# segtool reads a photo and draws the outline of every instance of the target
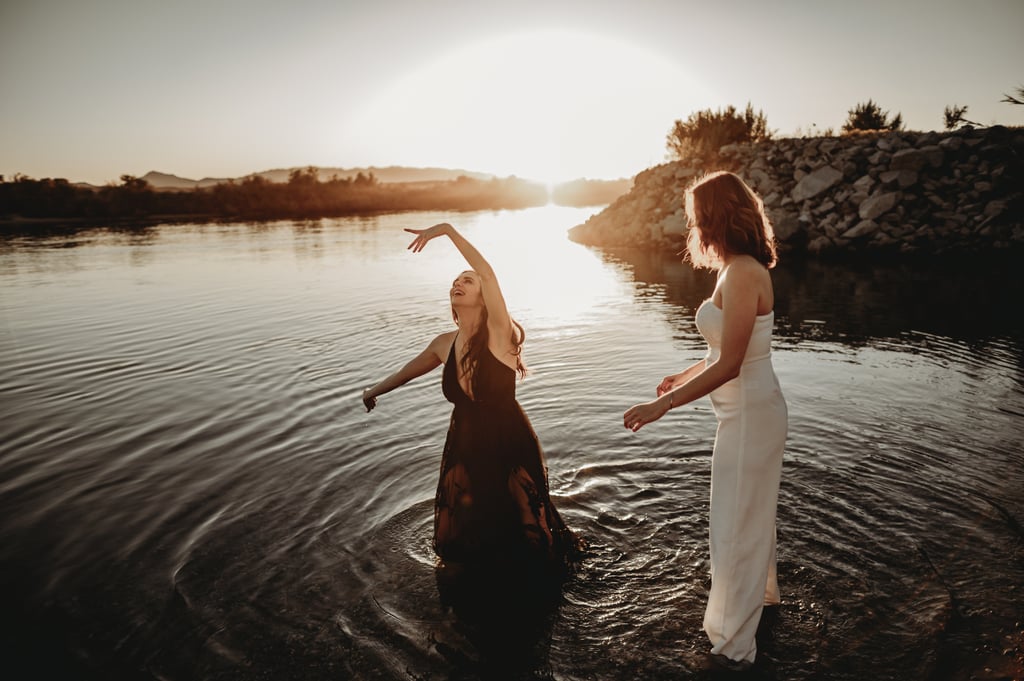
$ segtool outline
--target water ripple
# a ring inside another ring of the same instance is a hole
[[[586,559],[554,610],[524,613],[515,637],[496,643],[490,621],[464,619],[445,601],[431,546],[434,491],[450,406],[441,399],[438,370],[383,397],[369,415],[359,400],[361,388],[389,374],[451,326],[446,284],[463,265],[452,251],[410,261],[396,234],[404,226],[454,218],[440,213],[294,224],[162,226],[134,236],[98,230],[44,238],[7,238],[0,249],[0,407],[0,582],[13,606],[5,620],[30,650],[41,641],[69,641],[68,666],[165,678],[491,678],[496,667],[525,679],[705,678],[701,622],[709,584],[706,531],[715,417],[706,399],[680,409],[635,434],[621,427],[626,407],[651,397],[661,377],[701,358],[705,349],[692,324],[693,309],[708,294],[709,279],[651,254],[598,254],[562,239],[564,212],[509,213],[461,215],[470,236],[494,257],[517,317],[527,323],[530,376],[516,387],[546,452],[552,492],[565,520],[590,544]],[[778,338],[773,357],[791,412],[778,515],[780,607],[762,637],[759,667],[769,679],[915,679],[1018,674],[1022,652],[1015,595],[1024,585],[1019,489],[1024,488],[1024,336],[1012,320],[940,320],[951,301],[913,300],[930,307],[922,314],[899,301],[900,267],[884,275],[885,288],[844,286],[859,274],[836,267],[777,272]],[[529,272],[517,250],[499,248],[513,223],[536,252]],[[537,290],[535,272],[574,272],[571,285]],[[833,301],[806,284],[817,277],[855,295]]]

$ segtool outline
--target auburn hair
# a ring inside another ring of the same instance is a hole
[[[777,262],[776,244],[773,227],[764,210],[763,202],[751,188],[736,174],[725,171],[718,171],[699,178],[687,188],[685,195],[689,230],[686,255],[696,268],[718,269],[728,255],[750,255],[770,270]]]
[[[462,374],[466,376],[476,395],[476,368],[483,354],[487,351],[489,339],[488,320],[488,312],[486,306],[483,306],[477,331],[467,340],[465,353],[461,359]],[[527,368],[522,359],[522,348],[526,336],[524,327],[514,319],[510,318],[513,327],[511,335],[512,347],[512,353],[516,358],[516,371],[520,378],[524,378],[527,372]],[[454,321],[458,324],[458,315],[453,306],[452,313]]]

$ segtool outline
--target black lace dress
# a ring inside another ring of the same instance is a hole
[[[572,571],[579,560],[583,543],[567,528],[549,496],[546,467],[539,441],[526,415],[515,398],[516,372],[486,351],[476,367],[471,399],[459,384],[454,342],[443,370],[442,386],[444,395],[454,406],[444,449],[435,507],[434,550],[444,563],[540,567],[563,575]]]

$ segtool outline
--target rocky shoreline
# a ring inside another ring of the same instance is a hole
[[[681,249],[687,229],[683,195],[686,186],[697,176],[720,168],[738,173],[762,196],[781,250],[817,256],[893,253],[897,254],[970,252],[975,253],[1024,247],[1024,128],[991,127],[943,132],[903,132],[865,133],[835,137],[789,138],[720,148],[715,158],[668,162],[638,173],[630,191],[568,233],[572,240],[589,245]]]

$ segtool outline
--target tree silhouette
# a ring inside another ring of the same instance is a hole
[[[724,110],[713,111],[709,109],[691,113],[686,121],[676,120],[666,139],[666,143],[671,156],[677,159],[683,159],[694,156],[716,155],[719,148],[725,144],[755,142],[770,139],[773,133],[767,128],[767,121],[762,111],[755,112],[749,102],[742,115],[731,105]]]
[[[1024,105],[1024,87],[1019,87],[1016,92],[1016,97],[1012,96],[1008,94],[1004,94],[1004,99],[1000,101],[1017,105]]]
[[[857,131],[896,131],[902,129],[902,115],[898,113],[889,120],[887,111],[883,111],[877,103],[870,99],[865,103],[860,103],[848,112],[848,117],[841,130],[847,133]]]
[[[513,209],[546,204],[548,200],[547,189],[543,185],[514,177],[484,180],[461,176],[455,179],[434,182],[382,183],[371,171],[346,178],[333,177],[326,182],[320,181],[315,166],[293,170],[286,182],[272,182],[259,175],[248,176],[239,182],[231,180],[210,187],[191,190],[156,190],[146,180],[130,175],[121,176],[121,184],[112,183],[97,189],[73,186],[65,179],[34,180],[19,173],[0,181],[0,222],[42,218],[72,218],[95,221],[118,220],[182,219],[187,216],[258,219],[312,218],[373,213],[384,211]]]
[[[138,193],[149,190],[151,187],[147,180],[128,174],[124,174],[119,177],[122,183],[121,188],[125,191]]]
[[[970,120],[965,117],[968,108],[966,105],[961,107],[954,104],[952,107],[948,106],[944,109],[945,130],[952,130],[961,125],[968,125],[976,127],[986,127],[981,124]]]

